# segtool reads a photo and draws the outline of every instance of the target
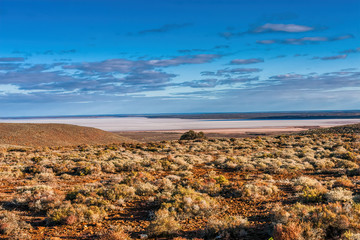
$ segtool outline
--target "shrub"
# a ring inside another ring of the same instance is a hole
[[[168,178],[163,178],[157,181],[156,183],[160,191],[171,191],[169,192],[173,191],[175,187],[171,180],[170,181],[169,176],[166,177]]]
[[[123,184],[117,184],[108,188],[104,188],[99,190],[98,194],[109,200],[115,201],[123,198],[130,199],[134,197],[135,195],[136,189],[127,185]]]
[[[108,215],[103,207],[93,206],[88,206],[84,204],[72,204],[68,202],[55,209],[50,210],[47,215],[51,223],[52,222],[63,224],[73,224],[77,222],[96,222],[100,221]]]
[[[352,191],[344,189],[339,187],[331,190],[325,194],[325,197],[328,202],[334,202],[338,201],[343,202],[350,202],[353,200],[352,197]]]
[[[360,213],[356,204],[352,204],[341,202],[331,203],[311,206],[298,203],[292,206],[282,208],[278,207],[273,209],[272,213],[274,217],[272,221],[274,226],[274,239],[335,239],[346,239],[345,235],[350,236],[359,233],[360,229],[358,224],[360,220]]]
[[[50,172],[41,172],[43,173],[39,173],[35,175],[34,179],[39,180],[37,181],[48,182],[55,181],[56,179],[54,173]]]
[[[136,191],[136,193],[137,195],[146,196],[154,194],[158,189],[158,187],[148,182],[146,183],[142,183],[138,184]]]
[[[202,192],[209,194],[211,196],[217,196],[221,193],[223,189],[220,184],[219,184],[215,182],[210,182],[210,181],[201,185],[198,189]]]
[[[77,167],[73,169],[74,174],[80,176],[84,176],[89,175],[93,173],[93,169],[91,167],[87,166],[85,167]]]
[[[27,232],[31,227],[31,225],[26,223],[25,221],[20,220],[18,216],[10,212],[4,212],[0,214],[0,234],[5,234],[9,236],[9,239],[19,240],[26,239],[30,239],[30,237]]]
[[[184,133],[180,138],[180,140],[188,140],[203,139],[205,138],[205,134],[202,132],[196,132],[192,130],[189,131]]]
[[[299,240],[303,238],[301,237],[302,229],[301,224],[300,224],[296,222],[290,222],[290,223],[286,225],[280,224],[276,224],[274,228],[274,234],[273,232],[274,238],[274,239],[279,240]]]
[[[321,202],[323,199],[324,192],[319,190],[320,189],[315,188],[311,188],[307,186],[298,194],[298,195],[302,201],[307,202]]]
[[[58,193],[56,193],[52,187],[44,185],[37,185],[39,186],[23,187],[18,189],[18,192],[22,195],[17,198],[13,200],[17,204],[26,206],[32,210],[39,211],[46,211],[55,207],[59,206],[64,198],[64,196]]]
[[[303,176],[298,178],[294,181],[294,189],[298,192],[298,196],[302,201],[307,202],[321,202],[323,199],[323,197],[327,190],[326,189],[318,180],[308,177]]]
[[[359,165],[357,163],[347,160],[338,160],[336,163],[336,167],[339,168],[351,169],[355,169],[359,168]]]
[[[214,178],[218,184],[223,185],[227,185],[229,182],[226,178],[225,176],[221,175],[220,176],[214,177]]]
[[[240,196],[245,199],[254,200],[262,200],[269,196],[271,196],[277,194],[278,190],[277,186],[273,185],[272,183],[260,182],[257,182],[253,183],[248,183],[242,186],[240,190]]]
[[[248,220],[240,216],[229,216],[221,219],[213,218],[209,220],[205,229],[205,237],[207,238],[212,237],[210,238],[223,239],[239,239],[247,234],[246,230],[245,230],[248,225]]]
[[[315,188],[320,190],[324,188],[323,187],[321,183],[317,180],[309,177],[304,176],[298,177],[300,178],[295,179],[294,183],[295,189],[296,191],[300,191],[307,187],[310,188]]]
[[[177,233],[180,228],[181,227],[179,223],[175,218],[174,213],[170,213],[167,209],[161,209],[156,212],[155,216],[155,220],[152,221],[148,229],[151,234],[157,236],[168,236]]]
[[[170,198],[166,202],[162,203],[161,209],[167,209],[172,212],[176,213],[177,218],[181,219],[185,219],[189,217],[200,216],[209,216],[217,212],[220,208],[216,200],[206,194],[197,192],[191,188],[185,188],[181,187],[176,191],[174,192]]]

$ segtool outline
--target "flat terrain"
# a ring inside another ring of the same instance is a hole
[[[228,129],[199,129],[195,130],[205,132],[207,137],[212,138],[241,138],[248,137],[267,136],[271,136],[283,134],[287,134],[295,132],[298,132],[310,129],[315,129],[320,127],[316,126],[306,126],[304,127],[296,127],[256,128],[250,128]],[[175,140],[179,139],[182,134],[188,130],[165,130],[163,131],[133,131],[113,132],[119,135],[125,137],[142,142],[147,142],[169,140]]]
[[[168,118],[157,118],[135,117],[86,117],[60,118],[44,118],[22,119],[0,119],[0,122],[17,123],[50,123],[71,124],[81,126],[91,127],[113,132],[126,131],[162,131],[185,130],[193,129],[196,130],[208,130],[231,129],[252,129],[261,128],[265,130],[267,128],[272,129],[277,128],[281,129],[285,128],[312,127],[316,126],[327,127],[350,124],[360,123],[360,118],[330,119],[295,119],[287,120],[283,119],[269,120],[241,120],[233,119],[229,120],[223,119],[190,119]]]
[[[0,239],[180,239],[268,239],[272,236],[274,240],[307,239],[360,239],[360,124],[324,129],[317,129],[276,136],[262,136],[247,138],[226,138],[164,141],[160,142],[97,145],[87,144],[78,146],[42,147],[0,147]]]
[[[360,118],[360,110],[350,110],[348,111],[307,111],[285,112],[266,112],[232,113],[202,113],[180,114],[160,114],[142,115],[138,115],[140,116],[152,118],[170,118],[193,119],[254,119],[263,119],[261,120],[270,119],[278,120],[281,119],[288,119],[286,120],[295,119],[335,119],[356,118]]]
[[[0,146],[5,144],[9,145],[32,146],[62,146],[88,144],[99,144],[122,143],[130,140],[115,134],[97,129],[88,127],[83,127],[65,124],[40,124],[18,123],[0,123]]]

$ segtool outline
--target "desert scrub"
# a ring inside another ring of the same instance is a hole
[[[191,167],[190,166],[186,161],[184,161],[178,157],[178,158],[175,159],[173,158],[166,157],[161,159],[160,160],[159,162],[161,166],[158,166],[157,169],[165,171],[172,171],[183,170],[187,170]]]
[[[206,226],[205,231],[204,237],[207,239],[239,239],[243,237],[247,234],[246,229],[248,225],[248,223],[247,219],[240,216],[227,216],[225,217],[220,219],[216,218],[210,218]]]
[[[69,201],[55,209],[50,210],[47,215],[50,222],[70,225],[75,224],[81,222],[86,222],[90,223],[94,222],[98,222],[104,219],[107,215],[106,210],[102,207],[95,206],[93,205],[89,206],[84,204],[71,204]]]
[[[213,198],[206,194],[197,192],[191,188],[187,188],[179,187],[172,195],[161,204],[161,209],[168,209],[171,213],[175,212],[178,219],[185,219],[190,217],[201,216],[210,216],[215,214],[219,212],[220,207],[215,198]]]
[[[104,198],[109,200],[114,201],[121,199],[131,199],[135,197],[136,195],[136,189],[133,187],[129,186],[125,184],[117,184],[110,186],[101,188],[98,192],[99,195],[104,197]]]
[[[101,171],[105,173],[115,173],[116,171],[116,169],[113,161],[108,161],[106,162],[102,162],[101,165]]]
[[[181,228],[181,224],[177,221],[175,215],[177,214],[174,212],[170,212],[166,209],[159,209],[155,214],[155,218],[150,224],[148,228],[148,230],[151,235],[158,236],[170,236],[176,234]]]
[[[83,176],[85,176],[99,173],[101,170],[101,166],[97,165],[99,164],[93,163],[91,164],[87,163],[87,166],[80,166],[76,167],[72,170],[74,175]]]
[[[40,185],[36,186],[32,186],[22,187],[18,189],[19,196],[12,200],[15,204],[20,205],[26,206],[30,209],[36,211],[46,211],[55,207],[59,206],[64,198],[64,195],[59,192],[55,192],[55,191],[52,187],[44,185]]]
[[[242,198],[249,200],[263,200],[271,196],[273,196],[277,194],[279,190],[278,190],[277,186],[271,183],[263,181],[255,181],[257,182],[244,184],[238,191],[238,193],[241,197]]]
[[[313,206],[305,205],[298,203],[292,206],[284,207],[277,206],[272,210],[274,231],[273,233],[274,239],[315,239],[349,239],[345,236],[355,235],[360,233],[360,228],[359,224],[360,218],[360,214],[359,207],[355,204],[335,202],[335,203],[324,204]]]
[[[36,180],[40,182],[54,182],[56,179],[56,177],[53,172],[44,172],[36,174],[35,173],[34,180]]]
[[[305,188],[304,187],[300,193],[298,193],[298,197],[304,202],[319,202],[323,201],[324,192],[322,191],[317,190],[319,189],[306,187]]]
[[[201,192],[206,193],[213,197],[213,196],[217,196],[221,194],[223,191],[223,189],[230,185],[229,181],[225,176],[221,175],[217,176],[215,171],[210,171],[209,173],[205,175],[203,179],[196,179],[192,185],[193,188]]]
[[[46,169],[43,165],[37,164],[33,164],[35,165],[27,166],[23,169],[24,174],[25,173],[26,173],[34,175],[39,173],[47,171],[46,170]]]
[[[318,180],[308,177],[302,176],[294,180],[294,190],[297,191],[297,196],[304,202],[320,202],[322,201],[327,190]]]
[[[335,163],[329,159],[322,158],[320,159],[313,159],[308,162],[313,166],[313,168],[316,170],[320,170],[329,169],[335,167]]]
[[[325,199],[329,202],[334,202],[338,201],[343,202],[349,202],[353,201],[353,195],[352,191],[344,189],[340,187],[339,187],[331,190],[324,195]]]
[[[167,178],[163,178],[156,181],[156,186],[157,186],[159,191],[164,192],[171,192],[175,189],[175,185],[173,183],[170,179],[174,179],[174,177],[170,175],[169,175],[165,177]],[[179,178],[178,176],[175,176],[175,179]],[[175,181],[177,180],[173,180]]]
[[[0,178],[5,181],[11,180],[10,181],[20,177],[24,174],[23,173],[20,168],[21,167],[15,166],[0,165]]]
[[[228,185],[229,183],[229,182],[225,176],[221,175],[214,177],[214,179],[216,182],[217,183],[221,185]]]
[[[356,163],[352,161],[346,160],[344,160],[340,159],[342,160],[336,160],[335,165],[335,167],[340,168],[350,169],[354,169],[359,168],[359,165]]]
[[[246,169],[243,165],[250,164],[249,161],[250,159],[247,157],[242,156],[232,157],[227,157],[221,156],[211,162],[216,166],[216,167],[222,169],[241,170],[246,171]],[[252,169],[254,168],[252,165]]]
[[[115,167],[115,171],[117,172],[128,171],[139,171],[143,170],[142,164],[143,166],[144,162],[144,159],[140,157],[135,155],[134,157],[133,155],[133,159],[125,157],[120,160],[116,161],[113,162]]]
[[[76,190],[74,191],[68,192],[66,196],[66,199],[71,201],[71,203],[73,203],[84,204],[88,206],[97,206],[102,208],[106,210],[110,210],[115,208],[117,207],[113,206],[111,201],[107,199],[100,195],[98,195],[96,190]]]
[[[303,229],[300,223],[298,222],[291,222],[285,225],[280,223],[275,225],[273,233],[274,239],[279,240],[298,240],[303,239],[301,235],[303,231]],[[316,239],[312,238],[313,239],[315,240]]]
[[[148,182],[146,183],[139,183],[136,187],[136,194],[140,196],[146,196],[153,195],[158,189],[158,187]]]
[[[340,148],[336,150],[333,154],[334,157],[343,159],[353,161],[357,160],[356,159],[356,155],[352,152],[347,151],[345,148],[341,147],[341,150]]]
[[[7,235],[9,239],[20,240],[30,239],[30,237],[28,234],[28,230],[32,229],[31,228],[31,225],[22,220],[16,215],[10,212],[6,211],[0,213],[0,234],[2,234]]]
[[[194,184],[192,184],[193,188],[201,192],[206,193],[213,197],[216,196],[220,195],[223,189],[223,188],[220,184],[216,183],[216,181],[212,179],[213,180],[207,180],[203,181],[199,180]]]
[[[79,222],[93,222],[100,221],[107,216],[108,212],[118,209],[124,204],[125,200],[132,199],[135,195],[135,188],[122,184],[117,184],[106,187],[97,184],[95,185],[91,185],[70,191],[66,195],[66,201],[62,205],[55,209],[51,209],[47,214],[50,221],[51,222],[66,224],[73,224]]]

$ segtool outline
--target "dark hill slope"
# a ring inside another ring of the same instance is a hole
[[[4,144],[9,145],[32,146],[62,146],[88,144],[105,144],[129,142],[134,142],[134,141],[116,134],[104,131],[99,129],[65,124],[41,124],[19,123],[0,123],[0,145]]]

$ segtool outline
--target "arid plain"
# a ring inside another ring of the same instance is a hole
[[[187,130],[139,131],[127,131],[112,133],[91,128],[57,124],[17,124],[14,132],[14,124],[0,124],[1,139],[0,164],[1,183],[0,188],[0,225],[1,239],[218,239],[274,239],[279,240],[302,239],[358,239],[360,235],[359,155],[360,151],[359,124],[328,128],[316,126],[310,126],[240,129],[205,129],[205,138],[201,135],[182,134]],[[341,124],[356,120],[326,120],[330,124]],[[38,139],[52,144],[45,144]],[[59,139],[65,140],[61,145]]]

